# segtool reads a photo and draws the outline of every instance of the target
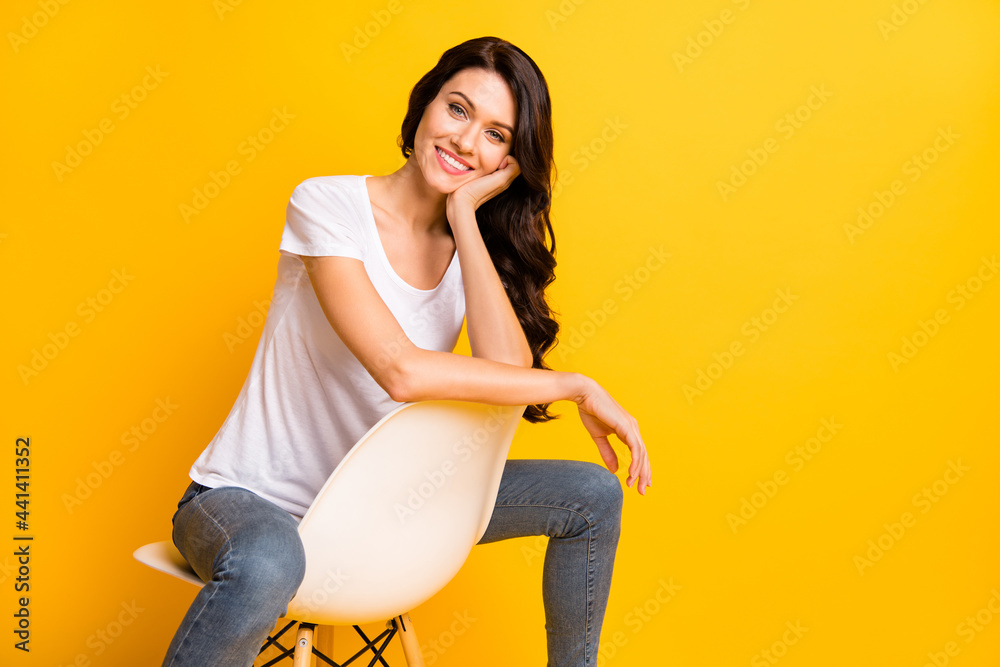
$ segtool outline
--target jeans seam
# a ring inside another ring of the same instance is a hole
[[[192,619],[184,636],[181,640],[168,666],[173,665],[181,651],[184,644],[187,640],[195,626],[198,620],[218,592],[220,587],[216,586],[212,593],[202,606],[197,615]],[[223,526],[204,510],[200,503],[196,509],[203,514],[222,532],[226,539],[222,548],[226,551],[226,560],[228,560],[229,552],[229,547],[231,540]]]
[[[584,648],[584,664],[588,666],[591,637],[593,632],[592,625],[593,588],[594,568],[594,559],[595,551],[593,543],[593,532],[594,522],[584,513],[575,509],[555,505],[528,503],[509,504],[505,503],[497,503],[496,507],[512,508],[517,507],[526,507],[564,510],[576,514],[584,519],[588,525],[588,552],[586,592],[586,622]]]

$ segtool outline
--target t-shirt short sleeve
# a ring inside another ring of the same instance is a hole
[[[364,260],[364,248],[361,232],[357,227],[358,217],[347,190],[341,185],[323,182],[319,179],[311,178],[304,181],[295,188],[289,200],[286,212],[286,221],[278,249],[299,255],[310,256],[343,256]]]

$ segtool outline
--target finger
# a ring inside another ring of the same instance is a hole
[[[627,441],[632,458],[629,469],[629,475],[632,480],[639,479],[640,483],[638,487],[640,494],[644,494],[644,490],[647,485],[648,457],[648,453],[637,428],[626,433]]]
[[[651,463],[648,451],[649,450],[644,448],[646,455],[645,463],[644,467],[645,485],[647,488],[651,486]]]
[[[648,450],[643,442],[642,444],[643,454],[644,457],[641,475],[644,481],[644,488],[649,486],[651,482],[651,468]]]
[[[646,467],[644,461],[637,476],[638,483],[637,485],[637,489],[640,495],[645,495],[645,491],[648,486],[648,479],[646,475]]]
[[[637,456],[635,451],[630,450],[630,455],[629,478],[632,485],[639,479],[641,470],[641,465],[637,470],[633,470],[636,461],[641,461],[641,453]]]
[[[650,469],[648,455],[647,453],[642,472],[640,475],[640,487],[639,485],[640,494],[645,495],[645,491],[650,485]]]
[[[626,431],[620,438],[625,442],[630,451],[631,461],[629,467],[629,479],[635,480],[642,468],[644,457],[644,447],[636,432]]]
[[[613,473],[617,472],[619,465],[618,456],[608,441],[606,437],[594,437],[594,439],[602,458],[609,471]]]

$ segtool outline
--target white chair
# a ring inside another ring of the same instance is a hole
[[[294,649],[285,649],[272,636],[266,644],[282,648],[281,658],[294,656],[294,667],[309,665],[313,652],[334,666],[332,659],[313,649],[313,628],[317,625],[353,625],[368,644],[356,657],[369,649],[376,654],[370,665],[375,665],[392,636],[398,631],[408,666],[424,665],[407,612],[432,597],[455,576],[489,524],[511,441],[526,406],[495,406],[471,402],[438,400],[403,404],[384,417],[363,436],[335,469],[298,525],[306,556],[306,571],[300,587],[288,606],[287,617],[299,623]],[[200,586],[204,584],[169,540],[142,546],[133,556],[148,566]],[[370,641],[356,624],[392,619],[387,631]],[[292,621],[278,635],[290,629]]]

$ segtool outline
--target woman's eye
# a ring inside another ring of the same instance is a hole
[[[456,103],[449,103],[448,107],[451,111],[457,115],[464,117],[464,110],[461,106]],[[505,142],[504,136],[496,130],[490,130],[491,135],[498,141],[502,143],[506,143]]]

